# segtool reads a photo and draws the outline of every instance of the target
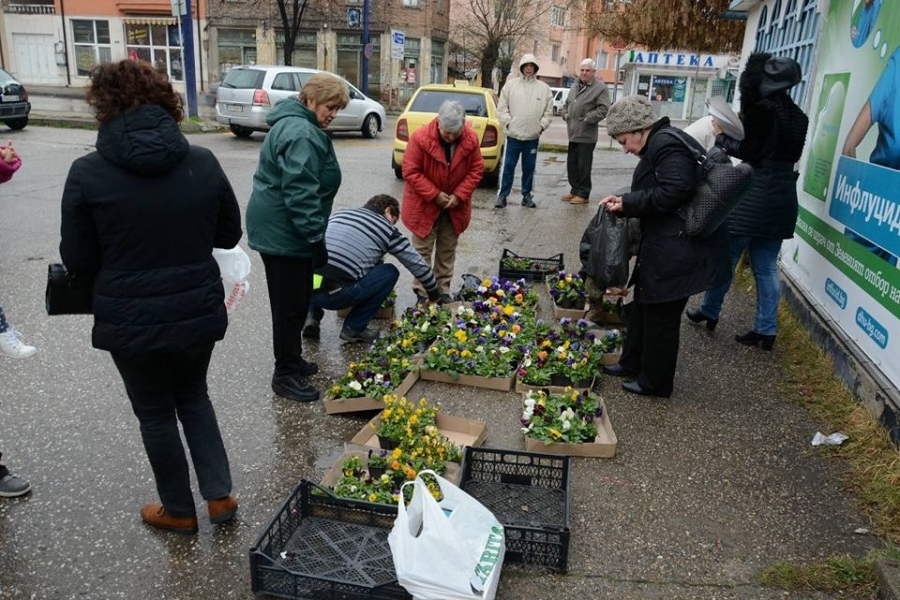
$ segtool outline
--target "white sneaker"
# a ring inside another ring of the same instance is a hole
[[[23,343],[20,338],[20,334],[16,330],[11,328],[7,331],[0,334],[0,351],[7,356],[14,358],[26,358],[32,356],[37,352],[37,348]]]

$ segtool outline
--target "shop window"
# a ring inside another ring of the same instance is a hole
[[[234,66],[243,65],[252,65],[256,64],[257,49],[256,44],[256,31],[249,29],[217,29],[217,40],[219,72],[222,79]]]
[[[316,33],[306,32],[298,32],[295,41],[292,57],[292,65],[298,67],[317,68],[317,37]],[[276,57],[276,63],[280,65],[284,65],[284,31],[279,29],[275,33]]]
[[[97,65],[110,62],[111,58],[110,29],[108,21],[102,20],[71,20],[76,71],[76,76],[88,77],[92,69]]]
[[[403,6],[405,7],[409,7],[418,8],[419,6],[419,0],[403,0]]]
[[[175,81],[183,81],[183,71],[182,54],[180,44],[180,33],[177,24],[159,24],[148,22],[144,23],[125,23],[126,49],[129,60],[143,60],[151,63],[155,69],[166,74]]]

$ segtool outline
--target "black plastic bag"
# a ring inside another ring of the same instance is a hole
[[[625,287],[627,283],[629,262],[627,218],[610,214],[602,204],[584,232],[580,245],[580,256],[584,273],[592,279],[597,288],[604,289],[611,287]]]

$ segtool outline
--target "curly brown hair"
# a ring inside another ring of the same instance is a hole
[[[183,101],[180,95],[175,92],[166,75],[155,70],[147,61],[122,60],[118,62],[99,65],[92,70],[90,77],[91,81],[86,94],[86,100],[100,123],[106,123],[119,114],[149,104],[159,105],[177,122],[182,121],[184,116]]]

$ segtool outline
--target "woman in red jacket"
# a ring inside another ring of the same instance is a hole
[[[406,182],[401,209],[402,222],[411,233],[413,247],[431,267],[438,282],[443,301],[450,301],[449,290],[453,274],[458,238],[469,225],[472,211],[471,198],[482,176],[483,162],[477,133],[465,124],[465,110],[458,101],[445,101],[438,110],[438,116],[430,123],[414,132],[407,147],[403,162],[403,177]],[[420,304],[427,303],[427,294],[418,279],[413,288]]]

